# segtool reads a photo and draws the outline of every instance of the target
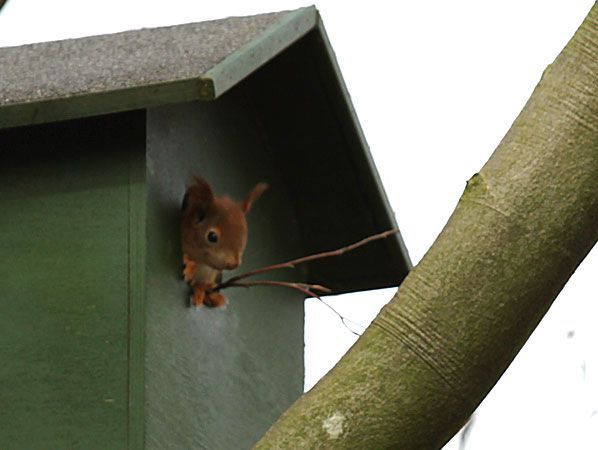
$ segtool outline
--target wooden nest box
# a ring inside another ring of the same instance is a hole
[[[264,180],[272,186],[249,213],[249,242],[240,271],[339,247],[396,225],[316,9],[312,8],[0,49],[0,406],[0,448],[45,449],[185,448],[232,449],[248,448],[303,391],[303,304],[300,292],[270,287],[226,290],[230,303],[226,309],[188,308],[188,288],[182,281],[179,229],[180,207],[185,187],[193,173],[205,177],[217,191],[241,199],[253,184]],[[278,276],[326,285],[338,293],[399,285],[411,264],[398,234],[332,260],[317,261],[301,270],[281,272]]]

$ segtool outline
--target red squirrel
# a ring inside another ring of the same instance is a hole
[[[226,298],[218,292],[208,292],[220,282],[223,270],[232,270],[240,265],[247,241],[248,230],[246,216],[252,205],[269,186],[265,183],[258,183],[248,194],[242,202],[237,202],[226,196],[215,196],[211,187],[203,178],[195,176],[193,184],[187,188],[182,205],[181,236],[184,270],[183,274],[184,280],[189,283],[193,290],[191,303],[197,307],[204,305],[211,307],[219,307],[226,304]]]

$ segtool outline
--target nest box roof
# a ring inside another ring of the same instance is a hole
[[[268,127],[270,145],[285,149],[289,156],[285,174],[303,231],[306,251],[316,252],[330,249],[397,226],[371,157],[317,10],[313,6],[292,11],[233,18],[14,47],[0,48],[0,128],[29,125],[191,101],[212,101],[245,79],[255,79],[253,85],[261,87],[256,102],[277,102],[276,112],[262,118]],[[362,248],[346,256],[344,262],[314,263],[309,269],[309,278],[343,292],[398,285],[410,269],[410,260],[399,234]]]

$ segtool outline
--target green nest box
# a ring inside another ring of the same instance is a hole
[[[189,308],[189,289],[182,280],[179,224],[182,195],[193,173],[203,176],[220,192],[240,200],[255,183],[266,180],[271,187],[249,212],[249,242],[240,272],[320,251],[333,249],[396,226],[316,9],[308,9],[0,49],[0,392],[0,449],[59,449],[178,448],[237,449],[250,447],[303,391],[303,294],[275,287],[227,290],[227,309]],[[411,265],[400,237],[396,235],[343,256],[276,273],[275,278],[324,284],[338,293],[399,285]]]

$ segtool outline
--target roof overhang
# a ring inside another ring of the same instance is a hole
[[[165,104],[197,100],[208,101],[218,97],[317,26],[319,21],[317,11],[313,6],[293,11],[232,18],[104,35],[11,47],[0,48],[0,128],[39,123],[143,108]]]

